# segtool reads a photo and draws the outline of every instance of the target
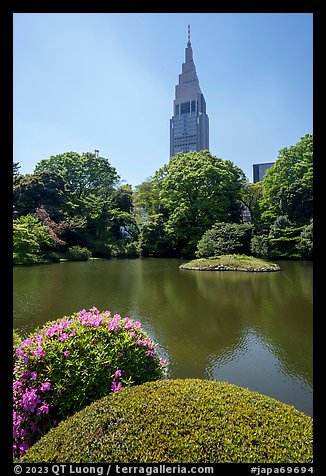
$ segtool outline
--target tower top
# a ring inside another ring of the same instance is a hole
[[[188,39],[187,46],[190,47],[191,46],[190,37],[190,24],[188,24]]]

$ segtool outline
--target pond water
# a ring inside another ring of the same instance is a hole
[[[200,378],[223,380],[262,393],[294,406],[308,415],[312,415],[312,262],[280,261],[281,271],[268,273],[221,272],[179,270],[178,266],[185,261],[174,259],[149,259],[72,262],[35,266],[14,267],[14,327],[25,335],[44,323],[93,306],[139,320],[145,329],[159,344],[159,350],[162,356],[169,359],[169,378]]]

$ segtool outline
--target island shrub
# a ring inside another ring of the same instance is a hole
[[[293,407],[271,398],[226,382],[210,381],[195,379],[179,379],[145,383],[141,386],[124,389],[119,393],[102,398],[58,425],[26,452],[21,462],[38,463],[104,463],[108,462],[139,463],[296,463],[312,463],[312,418],[300,412]]]
[[[82,247],[78,245],[76,245],[70,247],[67,252],[67,256],[68,260],[75,261],[86,261],[92,256],[92,252],[86,247]]]
[[[116,314],[112,316],[109,311],[100,312],[94,307],[88,311],[82,310],[70,316],[48,323],[21,342],[16,349],[13,390],[14,398],[14,455],[20,455],[58,422],[78,411],[95,400],[111,392],[117,392],[123,387],[144,383],[149,380],[154,380],[164,377],[167,362],[158,356],[155,343],[148,336],[139,322]]]
[[[249,252],[250,243],[252,231],[252,225],[248,224],[217,222],[208,230],[204,234],[197,244],[196,256],[199,258],[204,258],[212,256],[231,254],[236,252],[245,254]]]

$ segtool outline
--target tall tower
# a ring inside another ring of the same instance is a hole
[[[179,76],[179,83],[175,88],[175,98],[173,102],[173,115],[170,121],[170,156],[173,156],[179,152],[188,152],[192,150],[196,151],[209,149],[209,119],[206,113],[206,103],[200,88],[195,66],[193,59],[193,52],[190,40],[190,25],[188,25],[188,41],[185,50],[185,61],[182,65],[182,72]]]

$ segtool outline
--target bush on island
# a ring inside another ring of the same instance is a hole
[[[14,401],[14,456],[20,456],[45,433],[59,422],[96,400],[111,392],[117,392],[123,387],[161,378],[165,375],[166,362],[158,356],[155,344],[142,328],[140,322],[116,314],[112,316],[109,311],[100,312],[94,307],[88,311],[82,310],[70,316],[49,323],[37,330],[17,346],[13,385]]]
[[[55,463],[59,462],[88,463],[122,462],[127,463],[210,463],[214,462],[271,463],[303,463],[312,462],[312,418],[303,414],[291,406],[249,390],[223,382],[193,379],[151,381],[140,386],[124,389],[117,393],[100,399],[60,424],[46,435],[24,454],[21,462],[38,463]]]

